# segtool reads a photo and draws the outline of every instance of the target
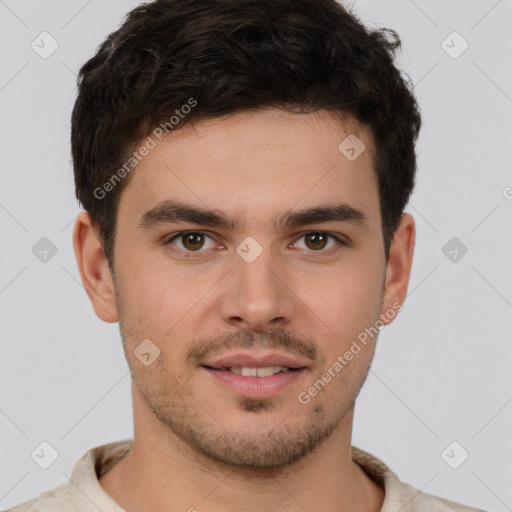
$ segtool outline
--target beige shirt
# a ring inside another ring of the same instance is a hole
[[[29,500],[5,512],[126,512],[104,491],[97,478],[106,472],[128,452],[132,445],[133,440],[129,439],[103,445],[90,449],[74,464],[70,480],[51,490],[41,493],[39,497]],[[377,458],[352,445],[352,457],[373,480],[385,488],[385,497],[381,512],[486,512],[481,509],[472,508],[461,504],[424,493],[399,480],[396,474]]]

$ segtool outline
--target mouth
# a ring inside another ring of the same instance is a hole
[[[252,367],[248,366],[241,367],[233,366],[225,368],[217,368],[206,365],[201,366],[213,379],[215,383],[241,396],[253,398],[269,398],[276,395],[298,381],[307,371],[307,367],[298,367],[294,368],[279,366]]]
[[[235,366],[224,368],[217,368],[203,365],[203,367],[211,370],[224,371],[228,371],[232,373],[246,377],[255,377],[266,378],[279,373],[284,373],[290,371],[298,371],[304,368],[292,368],[280,366],[254,367],[239,367]]]

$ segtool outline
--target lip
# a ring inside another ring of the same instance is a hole
[[[277,394],[301,378],[303,374],[307,372],[307,368],[302,368],[280,373],[267,377],[255,377],[251,376],[247,377],[233,373],[228,370],[219,370],[203,366],[202,369],[209,373],[220,385],[244,397],[257,398],[268,398]]]
[[[275,352],[264,354],[259,354],[255,352],[238,352],[232,354],[226,355],[220,358],[203,362],[202,366],[208,367],[216,370],[227,369],[231,367],[265,367],[276,366],[287,367],[293,369],[299,369],[308,368],[305,362],[287,355],[281,354]],[[265,377],[267,379],[272,377]]]

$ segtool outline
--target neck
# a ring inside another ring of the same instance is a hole
[[[354,407],[350,409],[334,431],[315,451],[272,475],[257,474],[247,469],[220,464],[199,453],[157,420],[145,406],[140,396],[133,394],[135,426],[133,446],[126,456],[99,479],[100,485],[126,512],[162,512],[172,510],[222,512],[240,510],[248,512],[258,512],[262,510],[278,510],[282,512],[302,512],[306,510],[320,510],[328,512],[377,512],[381,510],[385,490],[373,482],[351,456],[351,435]]]

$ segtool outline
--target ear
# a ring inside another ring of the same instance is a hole
[[[415,241],[415,224],[414,219],[409,213],[404,213],[396,230],[390,248],[389,258],[386,271],[386,277],[381,314],[381,319],[384,325],[391,323],[395,316],[395,314],[391,317],[389,313],[392,309],[396,313],[401,307],[405,300],[411,271]]]
[[[104,321],[112,323],[118,321],[118,314],[115,300],[114,285],[108,262],[102,247],[98,233],[92,222],[88,213],[84,211],[78,217],[75,223],[73,235],[73,246],[83,285],[90,299],[97,316]]]

